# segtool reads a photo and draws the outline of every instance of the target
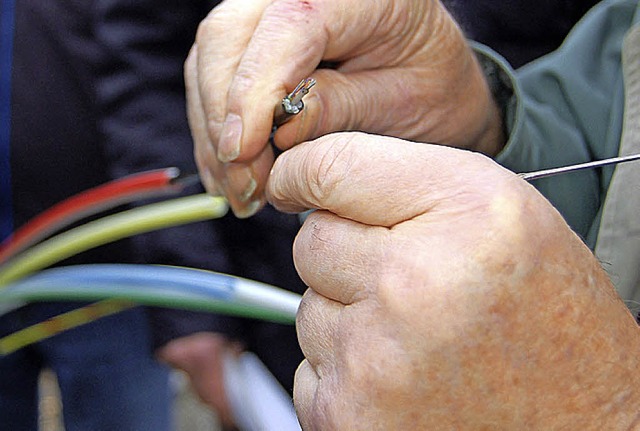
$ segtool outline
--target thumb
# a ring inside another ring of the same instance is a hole
[[[487,157],[469,151],[434,145],[411,142],[394,138],[353,132],[331,134],[295,147],[281,154],[273,168],[267,187],[268,200],[278,209],[289,212],[298,212],[308,209],[324,209],[343,217],[367,224],[390,227],[429,211],[443,210],[459,212],[477,202],[478,193],[490,194],[495,185],[496,175],[506,176],[509,172],[500,168]]]

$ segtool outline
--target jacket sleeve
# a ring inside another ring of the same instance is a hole
[[[506,118],[509,140],[497,161],[518,173],[596,160],[617,155],[622,125],[623,91],[621,68],[621,47],[624,36],[631,23],[637,0],[604,1],[581,21],[558,50],[518,70],[512,77],[515,101],[507,107]],[[600,209],[613,169],[603,169],[578,172],[535,181],[535,185],[560,211],[573,229],[593,247]]]
[[[104,139],[103,148],[110,177],[116,178],[144,170],[175,166],[188,173],[196,172],[193,156],[192,142],[186,118],[183,79],[183,64],[194,38],[198,23],[216,2],[175,0],[162,1],[140,0],[134,2],[119,0],[95,0],[94,35],[106,52],[105,58],[96,71],[96,100],[99,107],[99,129]],[[229,272],[229,261],[218,224],[214,222],[202,222],[153,232],[131,238],[139,262],[178,265]],[[240,319],[210,314],[163,309],[150,309],[155,348],[172,339],[195,332],[209,330],[239,336],[241,325]],[[200,191],[192,188],[189,193]]]

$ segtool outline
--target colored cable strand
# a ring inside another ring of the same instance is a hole
[[[15,332],[0,339],[0,356],[7,355],[29,345],[43,340],[59,333],[96,320],[125,310],[134,306],[131,302],[113,299],[109,299],[85,306],[53,317],[44,321]]]
[[[55,236],[30,248],[0,267],[0,287],[18,279],[83,251],[133,235],[178,225],[219,218],[226,214],[228,207],[224,198],[199,194],[147,205],[122,212],[93,221]]]
[[[189,268],[151,265],[113,264],[92,264],[48,269],[10,284],[0,291],[0,303],[20,301],[91,301],[109,298],[104,301],[88,306],[88,310],[80,309],[56,317],[53,323],[45,325],[40,323],[0,339],[0,353],[8,354],[12,351],[109,314],[125,310],[134,304],[213,312],[289,324],[293,323],[302,296],[270,285],[225,274]],[[102,302],[111,302],[103,307]]]
[[[224,199],[201,194],[148,205],[123,212],[91,222],[53,237],[33,247],[0,267],[0,289],[5,284],[16,280],[73,255],[94,247],[132,235],[166,227],[222,217],[227,211],[228,207]],[[18,301],[8,305],[16,306],[23,302]],[[121,311],[134,305],[122,306]]]
[[[33,218],[0,244],[0,264],[7,261],[30,246],[39,242],[48,236],[73,223],[83,218],[114,207],[136,200],[173,194],[180,192],[196,176],[181,177],[178,168],[168,168],[138,173],[98,186],[75,195],[55,205]]]

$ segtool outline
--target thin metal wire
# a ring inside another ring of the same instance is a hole
[[[584,163],[549,169],[525,173],[518,174],[519,177],[525,180],[530,181],[576,171],[595,168],[615,164],[623,163],[633,161],[640,160],[640,154],[633,154],[635,155],[622,156]]]
[[[286,97],[292,105],[298,105],[302,99],[316,83],[316,80],[312,78],[306,78],[301,81],[291,93]]]

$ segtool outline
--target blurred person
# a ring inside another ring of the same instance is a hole
[[[605,0],[587,16],[557,52],[514,73],[496,54],[477,44],[473,50],[440,2],[395,1],[387,4],[367,3],[262,1],[248,12],[238,0],[224,3],[204,21],[186,65],[189,115],[200,168],[210,191],[224,191],[240,216],[249,217],[267,198],[283,211],[317,210],[306,221],[294,245],[295,266],[309,287],[298,315],[299,339],[306,357],[296,376],[295,401],[304,429],[477,429],[489,426],[504,429],[639,429],[636,349],[640,341],[637,325],[622,300],[636,297],[639,284],[637,222],[639,200],[633,191],[640,181],[632,165],[555,177],[536,184],[546,197],[478,152],[491,156],[517,173],[637,152],[640,15],[637,0]],[[306,101],[306,116],[294,119],[276,132],[276,143],[285,151],[273,165],[273,154],[266,144],[276,102],[303,76],[314,76],[320,85]],[[577,233],[606,260],[619,292]],[[257,182],[252,194],[228,173],[232,168]],[[367,130],[375,135],[354,133],[321,135],[342,130]],[[337,64],[335,69],[315,69],[322,60]],[[467,150],[427,145],[427,141]],[[284,60],[295,59],[296,69]]]
[[[94,99],[93,66],[103,53],[98,45],[92,41],[92,2],[70,0],[45,2],[22,0],[18,2],[3,1],[3,90],[3,121],[2,158],[6,163],[1,170],[3,206],[3,239],[31,218],[63,199],[112,179],[106,168],[108,163],[97,127],[97,112]],[[151,354],[150,326],[144,308],[134,308],[60,334],[0,358],[0,428],[15,431],[38,430],[38,380],[41,370],[49,367],[55,372],[60,388],[64,426],[67,431],[106,430],[171,430],[170,410],[171,398],[167,368],[156,361]],[[0,316],[0,334],[4,336],[85,304],[48,302],[30,304]],[[136,262],[131,241],[120,241],[66,260],[63,264],[112,262]],[[13,44],[6,43],[5,36],[12,36]]]

